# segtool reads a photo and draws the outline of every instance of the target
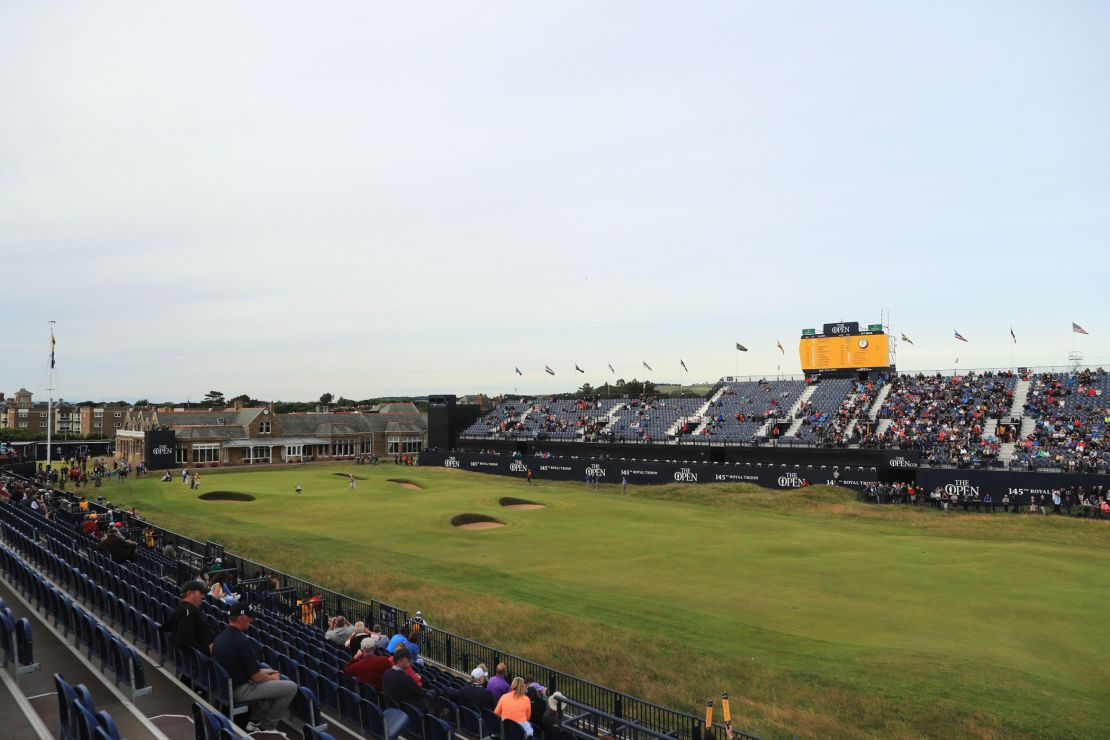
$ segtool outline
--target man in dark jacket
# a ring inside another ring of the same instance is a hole
[[[168,621],[162,626],[161,631],[171,634],[173,642],[179,649],[187,651],[192,648],[196,648],[206,655],[210,654],[215,635],[215,631],[203,616],[200,606],[207,591],[205,584],[197,579],[183,583],[181,590],[181,600]]]
[[[471,672],[471,683],[450,693],[450,697],[453,701],[479,709],[484,708],[493,711],[495,704],[493,697],[486,687],[487,675],[484,665],[480,665]]]
[[[138,544],[130,540],[125,540],[113,527],[107,534],[98,546],[98,550],[111,557],[114,562],[121,563],[134,560]]]
[[[181,600],[172,615],[160,628],[161,632],[170,634],[174,645],[188,656],[191,656],[190,650],[195,648],[206,655],[210,654],[215,635],[215,631],[202,614],[200,606],[207,591],[205,584],[197,579],[183,583],[181,590]],[[187,686],[192,686],[186,675],[180,674],[178,679]],[[185,660],[191,660],[191,657],[186,657]]]
[[[409,676],[407,672],[412,666],[412,653],[406,648],[397,648],[393,655],[393,666],[385,672],[382,678],[382,692],[399,705],[408,703],[427,712],[434,712],[430,695]]]

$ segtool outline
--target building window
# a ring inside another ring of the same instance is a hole
[[[41,427],[39,428],[44,428],[46,427],[46,423],[44,422],[40,422],[39,426]]]
[[[95,409],[93,412],[94,417],[102,417],[103,415],[103,409]]]
[[[116,411],[118,412],[114,412],[114,417],[117,418],[121,418],[122,416],[122,412]]]
[[[271,422],[267,420],[259,422],[259,434],[271,434]]]
[[[303,445],[286,445],[284,454],[286,458],[297,457],[303,456]]]
[[[388,451],[390,455],[419,453],[422,449],[422,442],[421,438],[404,437],[406,438],[390,437],[388,440]]]
[[[21,428],[27,428],[28,426],[27,422],[23,421],[19,421],[21,422],[18,422],[18,427]]]
[[[192,460],[194,463],[215,462],[219,462],[219,457],[220,443],[199,443],[192,445]]]
[[[354,445],[352,440],[338,440],[333,442],[332,446],[333,450],[332,455],[337,457],[340,456],[349,456],[354,454]]]
[[[361,452],[364,454],[373,454],[373,440],[363,440],[361,444]]]
[[[97,429],[101,428],[102,426],[102,422],[96,421],[98,422],[93,422],[93,427]]]
[[[255,462],[271,462],[271,448],[267,446],[254,446],[247,449],[244,457],[244,461]]]
[[[182,446],[175,446],[175,462],[183,464],[188,462],[188,451],[186,447]]]

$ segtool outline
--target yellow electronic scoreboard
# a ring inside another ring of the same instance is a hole
[[[799,345],[800,363],[804,372],[819,371],[873,369],[890,367],[888,338],[880,325],[871,325],[865,330],[860,331],[858,322],[841,322],[836,324],[825,324],[823,333],[819,334],[814,330],[804,330]]]

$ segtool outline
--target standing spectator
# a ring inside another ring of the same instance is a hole
[[[248,733],[269,730],[275,730],[298,691],[297,683],[281,679],[279,671],[261,668],[254,647],[246,635],[251,623],[251,612],[246,604],[238,604],[230,608],[228,627],[215,638],[212,651],[212,658],[229,672],[233,689],[235,702],[249,704],[250,718],[246,728]]]

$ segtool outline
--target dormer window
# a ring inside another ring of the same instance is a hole
[[[271,422],[268,420],[264,420],[259,422],[259,434],[271,434]]]

